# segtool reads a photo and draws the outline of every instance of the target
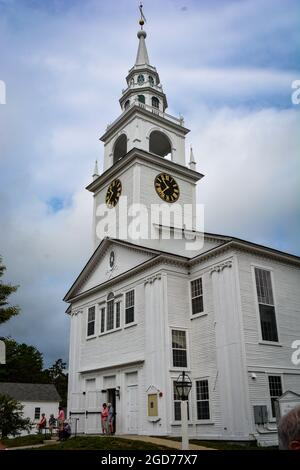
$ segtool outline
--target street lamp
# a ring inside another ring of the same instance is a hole
[[[192,382],[189,376],[183,371],[179,376],[175,382],[176,391],[181,401],[181,418],[182,440],[182,450],[189,450],[188,431],[188,397],[192,386]]]

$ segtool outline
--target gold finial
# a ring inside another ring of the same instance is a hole
[[[139,21],[139,23],[141,27],[142,30],[143,28],[144,23],[145,25],[146,19],[143,12],[143,6],[142,1],[139,6],[139,10],[140,10],[141,17]]]

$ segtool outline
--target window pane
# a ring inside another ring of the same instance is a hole
[[[202,380],[196,382],[196,392],[197,400],[208,400],[209,398],[208,380]]]
[[[186,350],[177,349],[173,349],[173,366],[176,367],[187,367],[187,357]]]
[[[87,332],[87,336],[95,335],[94,334],[94,322],[89,322],[88,325]]]
[[[269,383],[269,388],[271,401],[272,411],[272,417],[276,417],[275,407],[276,399],[282,395],[282,386],[281,377],[279,376],[270,376],[268,377]]]
[[[35,419],[40,419],[40,408],[38,407],[35,408],[34,419],[37,420]]]
[[[192,314],[195,314],[203,312],[203,297],[201,296],[199,297],[195,297],[197,298],[192,299]]]
[[[128,308],[134,306],[134,290],[127,292],[126,295],[126,308]]]
[[[257,268],[255,268],[256,288],[257,288],[258,302],[261,303],[270,305],[274,305],[273,294],[272,290],[271,275],[270,271],[265,270]]]
[[[102,308],[101,311],[101,332],[102,334],[105,330],[105,308]]]
[[[202,277],[191,282],[191,292],[192,298],[202,295]]]
[[[186,349],[186,335],[185,331],[176,330],[172,330],[172,348],[182,349]]]
[[[199,420],[210,419],[209,402],[210,401],[198,401],[197,404],[197,419]]]
[[[278,342],[278,337],[276,321],[275,312],[275,308],[272,306],[264,305],[260,304],[259,307],[261,325],[262,335],[262,339],[266,341],[271,341]]]
[[[95,307],[90,307],[88,310],[88,319],[89,323],[90,321],[94,321],[95,319]]]
[[[120,326],[120,302],[116,303],[116,328],[119,328]]]
[[[107,313],[106,326],[106,330],[108,331],[113,329],[114,327],[114,300],[107,302]]]
[[[125,322],[126,324],[134,322],[134,307],[129,307],[131,308],[127,308],[125,312]]]

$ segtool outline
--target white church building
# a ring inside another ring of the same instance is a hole
[[[277,441],[275,407],[277,398],[287,391],[300,394],[300,365],[292,361],[293,343],[300,338],[300,258],[277,250],[229,236],[195,232],[196,184],[204,176],[197,171],[192,151],[187,162],[185,151],[185,137],[189,131],[182,119],[166,114],[167,101],[157,70],[150,64],[145,42],[146,34],[141,24],[136,62],[126,77],[127,85],[120,98],[121,114],[106,130],[100,139],[104,144],[104,172],[98,176],[97,166],[92,181],[87,188],[94,196],[93,232],[95,251],[63,299],[69,303],[70,335],[68,410],[71,416],[78,419],[78,432],[101,433],[100,412],[103,402],[112,402],[116,412],[116,434],[181,435],[180,402],[173,383],[184,370],[193,381],[188,403],[190,438],[256,441],[263,445],[273,445]],[[150,221],[145,237],[144,225],[125,232],[125,216],[133,216],[136,207],[142,206],[150,214],[153,207],[179,208],[183,215],[186,208],[192,208],[192,223],[188,226],[184,215],[173,224],[164,217]],[[103,208],[106,208],[113,231],[103,235]]]

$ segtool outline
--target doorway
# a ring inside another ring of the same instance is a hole
[[[111,388],[107,389],[107,403],[111,403],[114,413],[113,418],[114,416],[112,428],[111,432],[114,434],[116,433],[116,414],[117,416],[116,409],[116,389],[114,388]]]

